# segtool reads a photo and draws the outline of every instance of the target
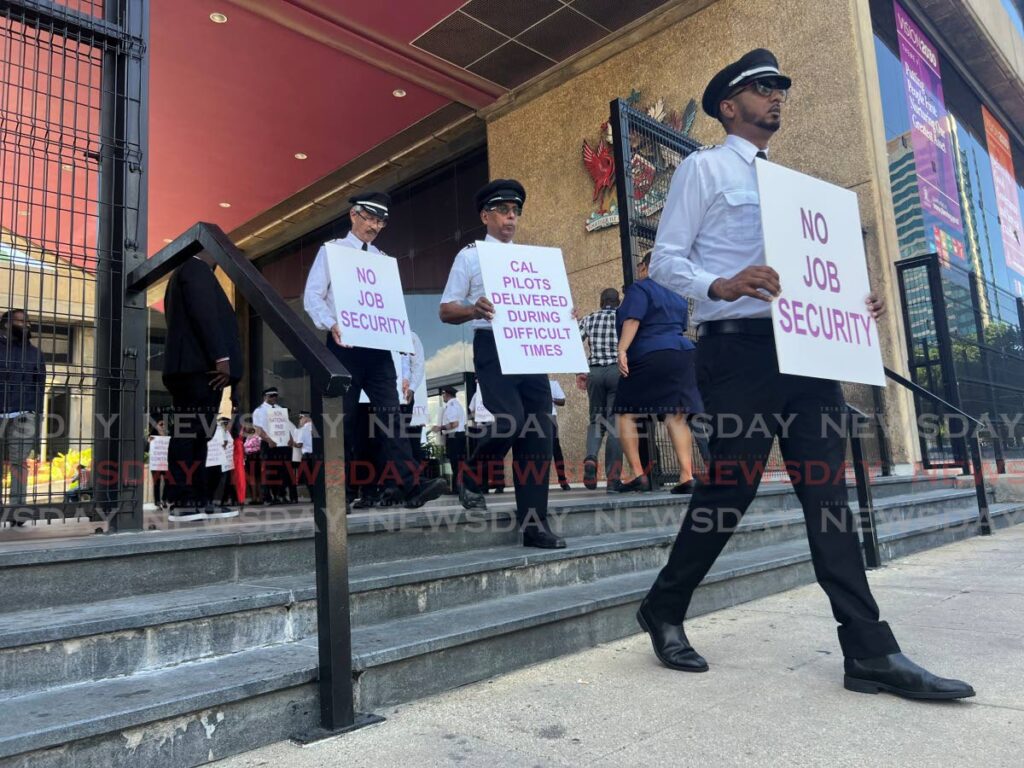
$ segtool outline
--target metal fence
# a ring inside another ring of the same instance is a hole
[[[982,457],[1002,463],[1005,458],[1024,459],[1024,428],[1019,415],[1024,412],[1024,301],[954,265],[941,263],[936,253],[901,260],[897,266],[908,352],[908,365],[912,381],[983,422],[985,429],[980,433]],[[957,416],[950,417],[941,408],[921,398],[915,398],[919,437],[925,468],[965,466],[967,448],[959,437],[967,428]]]
[[[83,515],[102,521],[104,530],[142,526],[141,486],[145,395],[138,372],[145,345],[145,309],[125,305],[124,272],[145,258],[143,158],[147,6],[144,0],[4,1],[0,3],[0,237],[0,310],[10,314],[0,346],[0,383],[4,459],[2,519],[6,528],[35,519],[64,520]],[[29,325],[27,342],[19,343],[16,326]]]

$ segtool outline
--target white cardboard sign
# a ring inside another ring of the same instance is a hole
[[[573,304],[561,249],[553,248],[478,241],[479,262],[486,294],[496,308],[492,325],[503,374],[572,373],[586,371],[588,367],[577,322],[571,315]]]
[[[343,343],[353,346],[407,352],[413,351],[408,318],[397,262],[393,257],[360,250],[335,243],[326,243],[326,254],[337,321],[340,328]]]
[[[778,271],[783,292],[772,304],[772,316],[779,366],[782,373],[881,386],[886,386],[877,324],[866,309],[865,300],[871,291],[868,276],[856,193],[764,160],[755,160],[767,265]]]
[[[154,436],[149,443],[149,467],[150,471],[169,471],[168,454],[170,436]]]

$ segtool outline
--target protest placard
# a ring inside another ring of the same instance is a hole
[[[585,372],[588,368],[577,321],[571,317],[573,303],[561,250],[556,248],[498,243],[481,241],[476,243],[486,295],[495,306],[495,316],[492,323],[502,371],[506,374],[555,373]]]
[[[413,351],[407,312],[397,261],[389,256],[359,250],[333,242],[326,244],[326,254],[335,309],[343,343],[352,346],[407,352]]]
[[[756,168],[767,265],[778,271],[782,292],[772,304],[772,317],[780,372],[791,374],[884,386],[885,380],[877,324],[864,304],[870,291],[857,197],[854,192],[758,158]]]

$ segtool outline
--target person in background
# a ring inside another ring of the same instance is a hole
[[[33,454],[38,433],[38,415],[42,413],[46,375],[45,360],[41,351],[31,342],[32,328],[26,312],[21,309],[12,309],[0,315],[0,478],[4,462],[9,463],[11,478],[7,502],[10,507],[23,506],[26,502],[29,472],[29,461]],[[9,518],[12,525],[23,526],[25,521]]]
[[[81,499],[82,494],[91,491],[90,474],[86,466],[82,464],[77,464],[76,473],[72,477],[64,496],[65,503],[78,503]]]
[[[243,430],[243,446],[247,489],[252,488],[245,499],[251,503],[256,503],[262,498],[261,479],[261,460],[262,440],[253,425],[246,425]]]
[[[422,448],[423,427],[427,424],[427,410],[426,403],[418,402],[417,395],[425,380],[425,358],[424,349],[420,338],[416,332],[411,332],[413,347],[412,353],[402,355],[403,390],[401,400],[401,408],[403,416],[403,425],[413,459],[421,465],[424,459]]]
[[[694,485],[692,470],[692,439],[686,415],[703,413],[703,404],[696,382],[694,356],[695,345],[685,335],[688,307],[684,298],[647,277],[651,255],[648,250],[636,269],[637,280],[628,287],[617,311],[618,347],[618,365],[621,376],[614,407],[623,451],[634,473],[634,478],[622,486],[625,491],[650,491],[652,485],[645,466],[641,462],[636,421],[641,414],[662,415],[680,468],[679,482],[670,492],[678,494],[692,493]]]
[[[230,418],[222,416],[217,419],[217,426],[213,436],[208,443],[207,452],[206,468],[207,498],[212,499],[223,498],[226,484],[230,474],[230,469],[225,467],[229,456],[233,455],[232,444],[228,430]],[[220,506],[207,508],[204,514],[205,519],[213,519],[235,517],[240,513],[236,510],[221,504]]]
[[[452,492],[459,493],[463,479],[463,473],[467,454],[466,421],[465,412],[457,398],[457,389],[452,386],[446,386],[441,389],[441,394],[444,405],[441,417],[441,424],[435,425],[433,431],[438,433],[444,438],[445,450],[452,472]]]
[[[572,489],[565,474],[564,457],[559,438],[559,431],[557,413],[557,408],[566,405],[566,395],[559,382],[554,379],[549,379],[552,398],[552,409],[551,413],[552,423],[552,452],[553,462],[561,489],[567,491]]]
[[[482,440],[488,437],[490,431],[494,429],[495,420],[493,414],[484,406],[481,386],[478,384],[468,406],[468,417],[472,424],[472,429],[467,424],[467,435],[469,439],[469,449],[471,453],[475,452]],[[481,490],[485,493],[491,490],[496,494],[502,494],[505,488],[504,469],[504,463],[495,462],[493,466],[484,468],[481,486]]]
[[[206,463],[207,444],[216,426],[215,420],[225,387],[234,386],[242,377],[243,361],[235,311],[214,274],[215,266],[212,256],[205,251],[188,259],[172,273],[165,292],[164,303],[167,326],[167,336],[164,357],[163,381],[172,398],[173,418],[170,424],[169,467],[173,482],[171,487],[173,508],[168,519],[179,520],[200,519],[213,509],[205,484],[194,479],[202,476]]]
[[[313,436],[311,414],[306,410],[300,410],[296,441],[299,452],[299,466],[297,470],[297,475],[306,486],[311,501],[314,500],[314,492],[317,468],[313,452]]]
[[[158,509],[166,509],[169,505],[165,498],[168,472],[165,470],[151,470],[151,475],[154,503]],[[154,438],[167,436],[166,422],[162,416],[158,416],[156,420],[152,424],[148,441],[151,445]]]
[[[586,455],[584,461],[584,486],[589,489],[597,488],[598,457],[602,440],[605,436],[605,470],[609,493],[616,491],[620,481],[622,454],[617,428],[614,423],[613,406],[620,378],[617,361],[618,334],[616,328],[616,310],[620,302],[619,292],[613,288],[605,288],[600,295],[600,309],[578,320],[582,339],[589,344],[588,373],[577,375],[577,387],[587,390],[589,405],[589,422],[587,430]]]
[[[511,448],[513,455],[513,478],[516,496],[516,517],[524,546],[551,549],[565,548],[565,541],[551,530],[548,513],[551,442],[550,429],[546,428],[551,406],[550,389],[544,374],[507,374],[502,371],[493,332],[494,306],[485,294],[479,256],[475,243],[470,243],[456,255],[440,302],[439,315],[442,322],[453,324],[471,323],[473,330],[473,360],[477,379],[484,387],[484,401],[501,426],[482,440],[470,461],[472,466],[460,491],[460,502],[465,509],[486,508],[486,499],[480,488],[485,468],[503,460]],[[477,191],[475,202],[482,222],[488,231],[484,242],[512,244],[527,195],[524,186],[514,179],[495,179]]]
[[[343,398],[343,421],[347,476],[354,458],[357,405],[360,392],[365,391],[377,416],[385,425],[374,438],[380,445],[381,463],[390,469],[385,475],[386,487],[379,502],[385,506],[403,504],[408,508],[418,508],[443,494],[446,483],[440,478],[420,482],[408,442],[401,433],[401,415],[395,366],[388,350],[352,346],[342,335],[331,289],[327,242],[317,254],[307,279],[303,297],[304,309],[319,330],[326,332],[326,346],[345,367],[351,377],[350,385]],[[352,227],[344,239],[330,242],[348,248],[383,255],[372,243],[389,223],[390,196],[383,192],[366,191],[350,198],[349,222]]]
[[[287,409],[279,404],[279,390],[272,386],[263,391],[264,402],[253,412],[252,421],[257,433],[263,441],[261,451],[262,474],[261,481],[264,505],[287,503],[296,492],[290,471],[291,457],[292,427]]]

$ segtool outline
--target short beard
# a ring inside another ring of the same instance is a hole
[[[777,131],[781,126],[781,119],[777,120],[773,123],[763,119],[755,122],[754,125],[755,125],[763,130],[773,133]]]

